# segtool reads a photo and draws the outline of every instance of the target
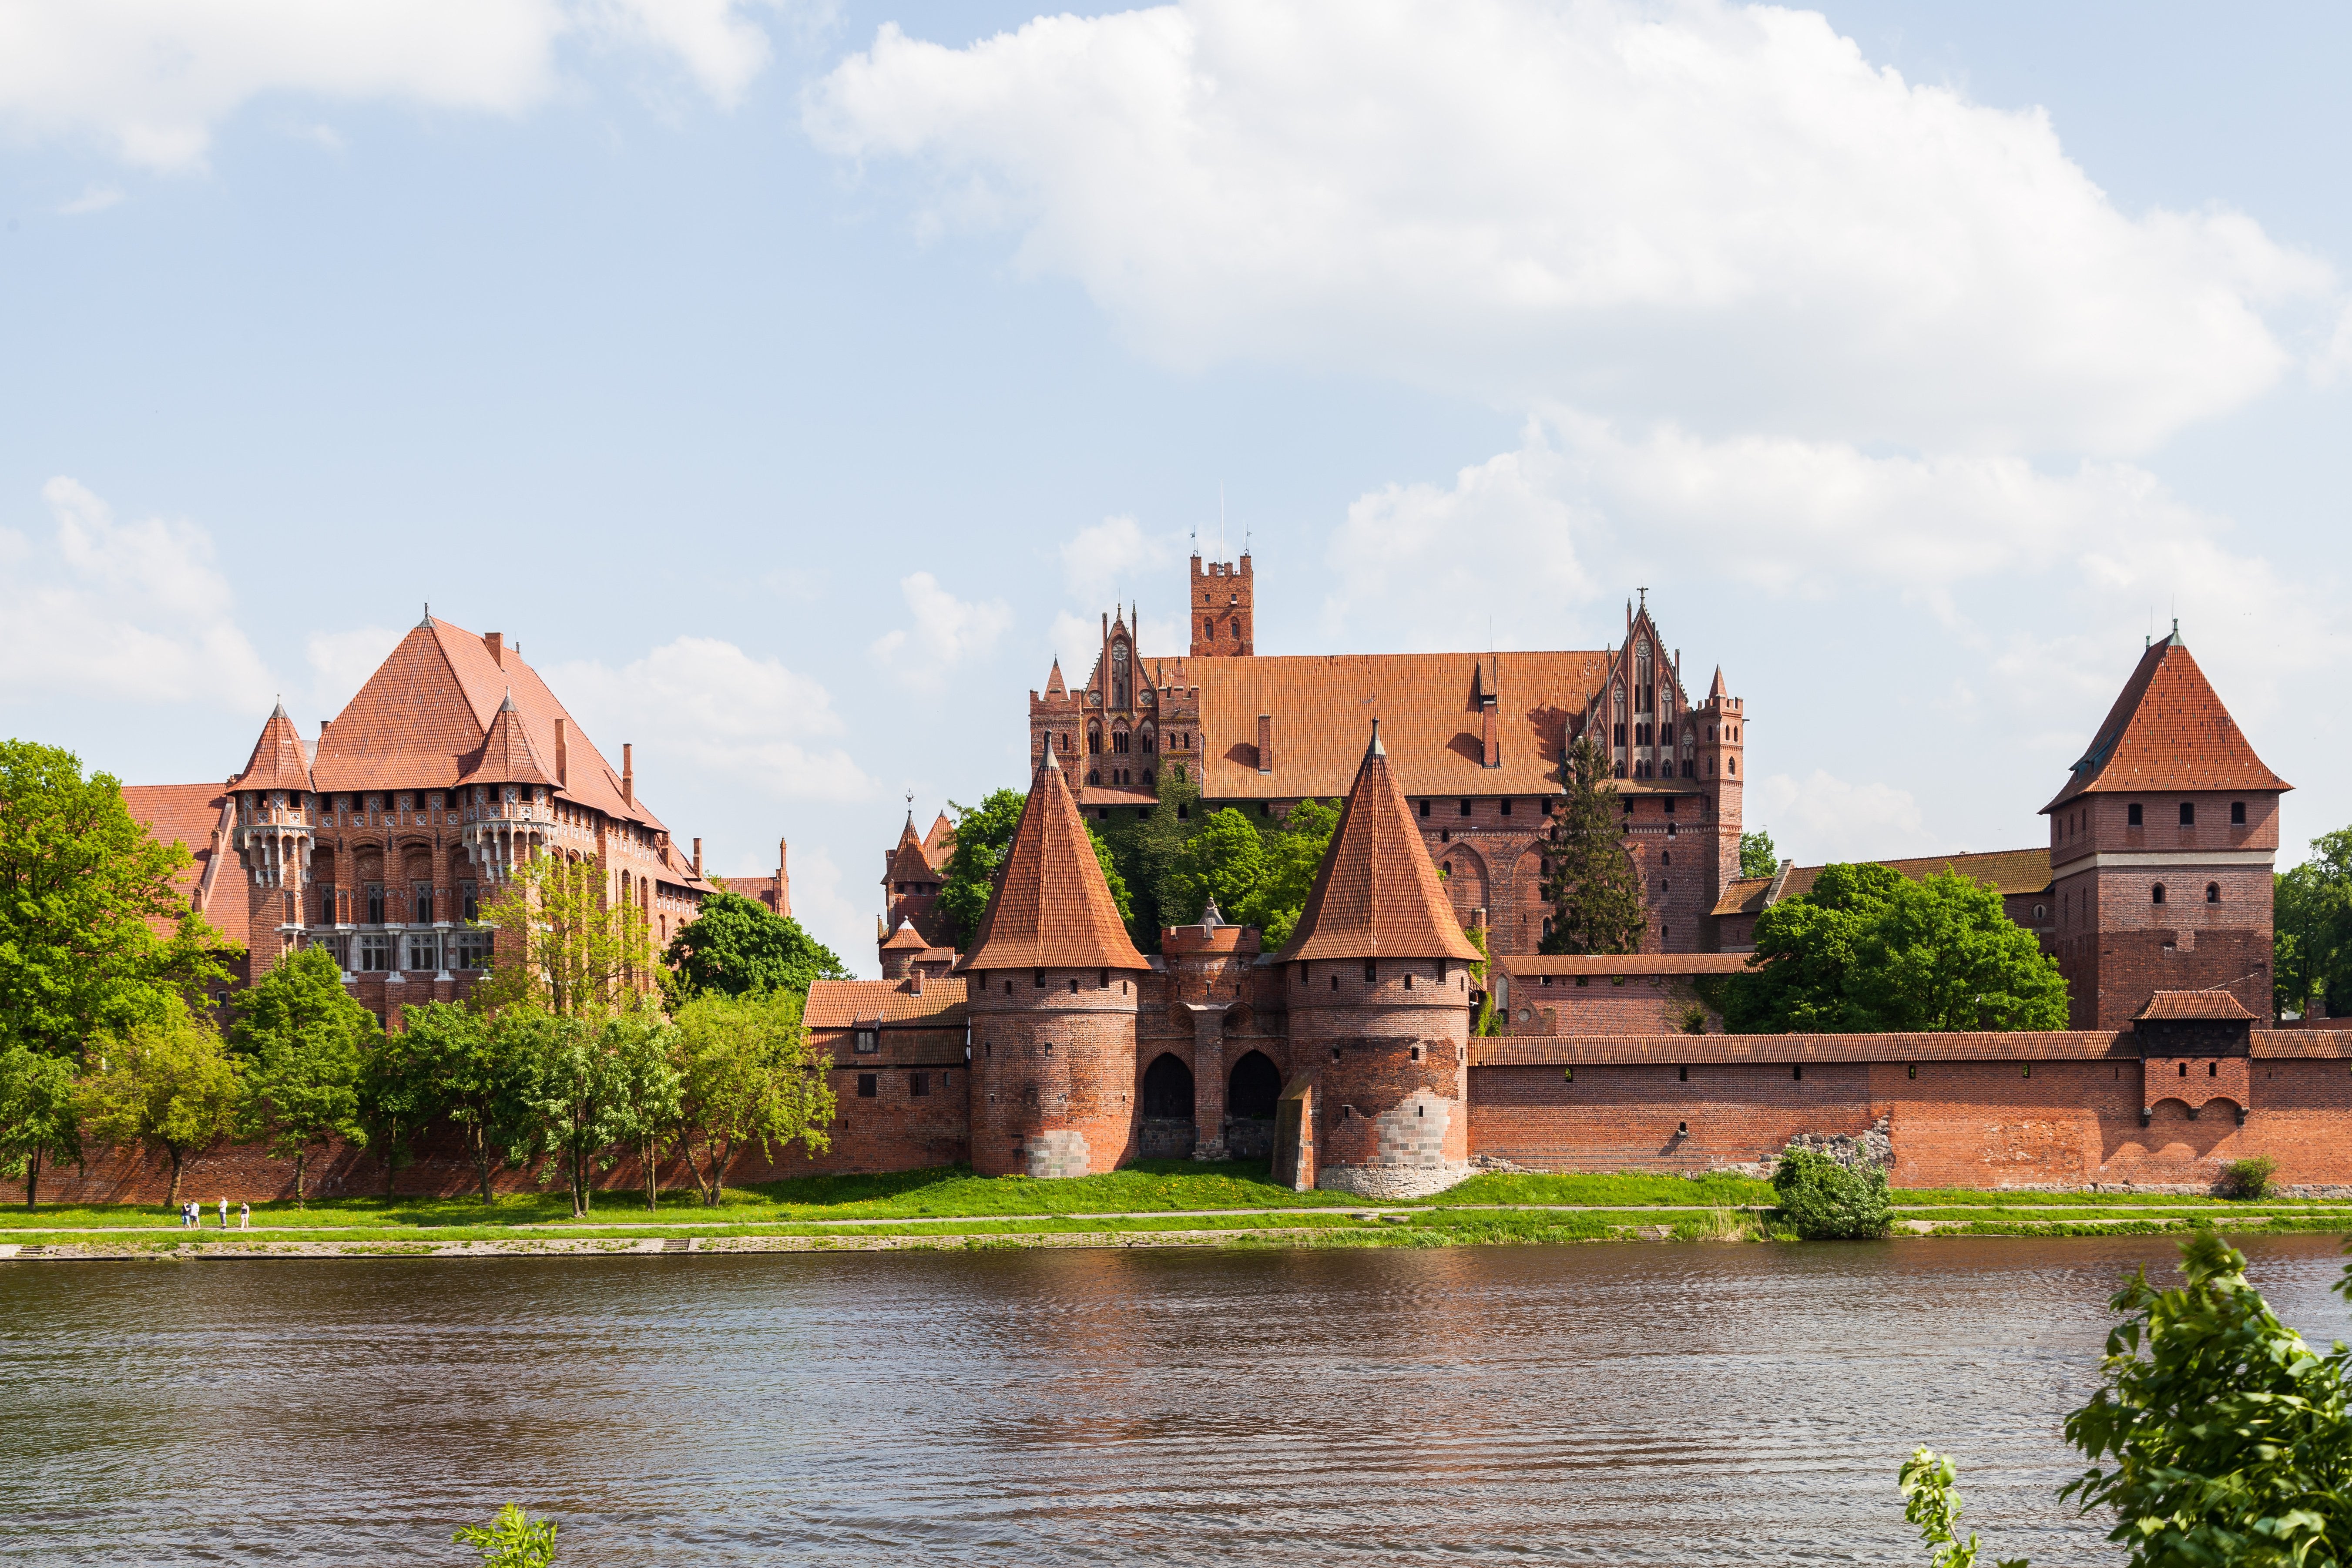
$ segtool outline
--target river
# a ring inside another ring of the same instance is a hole
[[[1899,1460],[1921,1441],[1959,1455],[1969,1519],[1998,1555],[2030,1554],[2037,1568],[2115,1561],[2098,1523],[2075,1520],[2053,1493],[2074,1471],[2059,1425],[2090,1386],[2118,1274],[2175,1256],[2158,1238],[1945,1240],[1801,1247],[1659,1245],[1295,1252],[1019,1251],[528,1260],[0,1264],[0,1559],[68,1563],[460,1563],[447,1533],[512,1500],[562,1520],[561,1564],[1916,1563],[1893,1481]],[[2346,1331],[2333,1237],[2251,1241],[2253,1277],[2286,1319],[2323,1342]]]

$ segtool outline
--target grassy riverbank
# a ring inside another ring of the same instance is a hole
[[[961,1167],[865,1177],[819,1176],[726,1191],[714,1209],[691,1191],[670,1192],[650,1211],[641,1192],[602,1191],[593,1215],[577,1220],[560,1194],[502,1194],[488,1206],[474,1198],[344,1198],[255,1205],[251,1230],[184,1230],[163,1205],[73,1205],[0,1211],[0,1247],[37,1249],[40,1256],[410,1255],[646,1250],[687,1241],[696,1251],[1047,1245],[1263,1247],[1524,1245],[1606,1240],[1773,1240],[1769,1184],[1739,1176],[1482,1174],[1431,1199],[1374,1204],[1334,1193],[1294,1193],[1267,1182],[1264,1165],[1148,1162],[1113,1173],[1063,1181],[979,1177]],[[2194,1195],[1897,1189],[1897,1236],[2146,1234],[2199,1225],[2305,1231],[2352,1231],[2352,1202],[2285,1200],[2237,1201]]]

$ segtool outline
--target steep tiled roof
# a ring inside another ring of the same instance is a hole
[[[879,1022],[891,1025],[961,1026],[964,1022],[967,984],[962,977],[926,979],[919,994],[904,981],[815,981],[811,986],[803,1012],[804,1025],[811,1029],[846,1028],[856,1024]]]
[[[2158,1021],[2201,1020],[2250,1021],[2255,1016],[2225,990],[2156,991],[2135,1016],[2135,1020]]]
[[[945,813],[940,813],[923,840],[923,851],[936,872],[943,874],[953,849],[954,825]]]
[[[902,920],[898,928],[887,941],[880,944],[880,951],[885,952],[913,950],[919,952],[929,951],[929,943],[915,929],[911,922]]]
[[[211,895],[204,909],[207,920],[228,939],[242,944],[248,941],[249,903],[236,853],[228,845],[225,831],[216,842],[215,833],[222,830],[228,801],[223,786],[214,784],[123,786],[121,793],[130,815],[147,826],[152,836],[159,841],[182,843],[194,854],[194,863],[174,879],[174,890],[193,901],[209,872]]]
[[[230,787],[235,790],[281,790],[308,792],[313,788],[308,755],[300,737],[280,703],[267,721],[247,766]]]
[[[1979,883],[1990,882],[2001,896],[2047,890],[2052,885],[2052,858],[2045,847],[2005,851],[1969,853],[1877,861],[1913,880],[1923,881],[1948,869]],[[1744,878],[1730,882],[1710,912],[1716,915],[1755,913],[1764,908],[1764,898],[1772,878]],[[1780,895],[1784,900],[1809,891],[1825,867],[1790,867]]]
[[[1324,858],[1289,942],[1276,962],[1369,957],[1454,958],[1475,963],[1481,956],[1464,933],[1436,875],[1375,722],[1348,796],[1343,816]]]
[[[664,826],[641,803],[623,799],[619,776],[538,675],[510,646],[494,656],[482,637],[444,621],[428,620],[411,630],[322,736],[312,772],[321,791],[443,787],[457,784],[464,760],[479,748],[504,699],[510,694],[535,754],[552,771],[555,720],[567,721],[565,799],[654,828]]]
[[[2084,793],[2228,790],[2282,791],[2292,788],[2260,761],[2176,631],[2169,638],[2148,647],[2062,791],[2042,810],[2047,812]]]
[[[534,750],[510,694],[502,702],[479,748],[460,763],[460,777],[469,783],[510,783],[554,786],[558,783],[551,765],[543,765]]]
[[[937,869],[925,852],[923,843],[916,835],[909,814],[899,840],[892,852],[887,873],[888,881],[927,881],[938,875]]]
[[[1206,754],[1198,757],[1202,795],[1213,800],[1332,798],[1344,795],[1355,776],[1366,725],[1378,717],[1399,787],[1410,796],[1558,794],[1559,758],[1568,721],[1582,714],[1608,668],[1604,651],[1545,651],[1492,655],[1439,654],[1149,658],[1140,662],[1146,679],[1160,687],[1197,685]],[[1484,766],[1482,680],[1492,685],[1496,700],[1500,766]],[[1271,716],[1272,772],[1258,772],[1257,719]]]
[[[1051,748],[1039,770],[995,887],[974,939],[958,969],[965,972],[1041,967],[1145,969],[1150,966],[1134,947],[1118,914],[1088,834]]]

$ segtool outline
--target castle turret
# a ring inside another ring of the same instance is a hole
[[[2273,1016],[2273,882],[2281,795],[2291,787],[2258,758],[2180,638],[2177,627],[2164,642],[2151,644],[2059,794],[2042,811],[2050,817],[2055,955],[2069,987],[2071,1028],[2126,1028],[2156,993],[2225,991],[2259,1020]]]
[[[1423,1195],[1453,1185],[1469,1173],[1466,1099],[1471,966],[1480,956],[1459,926],[1381,744],[1376,724],[1338,827],[1290,941],[1274,961],[1284,967],[1295,1075],[1277,1137],[1276,1179],[1382,1198]]]
[[[878,952],[882,979],[894,981],[904,979],[929,945],[909,922],[902,921],[893,933],[879,944]]]
[[[228,785],[235,823],[231,837],[251,876],[249,926],[257,942],[264,931],[275,928],[278,952],[289,950],[301,927],[301,890],[310,880],[317,804],[309,753],[280,703],[267,721],[244,772]]]
[[[967,976],[971,1031],[971,1161],[979,1173],[1064,1176],[1109,1171],[1135,1155],[1139,1130],[1137,1026],[1140,977],[1149,971],[1119,918],[1055,751],[1046,750],[986,910],[959,969]]]
[[[1237,563],[1209,563],[1204,569],[1202,557],[1195,552],[1190,561],[1191,652],[1193,657],[1232,657],[1254,655],[1254,580],[1252,557],[1245,550]]]

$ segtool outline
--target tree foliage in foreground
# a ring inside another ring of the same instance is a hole
[[[678,1144],[695,1174],[706,1206],[718,1206],[725,1173],[737,1155],[755,1146],[772,1159],[775,1149],[798,1142],[812,1154],[826,1151],[836,1103],[824,1072],[826,1056],[810,1045],[802,1022],[802,997],[782,990],[760,996],[734,997],[708,994],[691,999],[677,1013],[674,1051],[681,1087],[676,1125]]]
[[[41,1173],[45,1165],[81,1159],[80,1121],[74,1073],[68,1060],[35,1050],[18,1040],[0,1044],[0,1176],[25,1181],[26,1209],[36,1208]]]
[[[1777,873],[1780,862],[1779,852],[1769,832],[1761,827],[1753,832],[1743,832],[1739,839],[1740,877],[1744,879],[1769,878]]]
[[[705,899],[695,916],[674,937],[667,954],[679,988],[688,994],[712,992],[737,996],[782,989],[805,994],[814,980],[852,977],[837,955],[807,933],[795,919],[778,915],[756,900],[728,891]]]
[[[361,1116],[363,1061],[381,1041],[376,1017],[344,991],[339,963],[322,948],[311,947],[289,955],[239,996],[229,1042],[243,1059],[245,1089],[236,1129],[241,1141],[262,1142],[272,1157],[293,1161],[298,1207],[305,1203],[307,1165],[311,1153],[335,1141],[363,1147],[368,1136]]]
[[[161,1020],[173,999],[228,977],[214,955],[232,948],[174,889],[172,878],[191,863],[184,846],[157,843],[130,813],[116,780],[103,773],[83,776],[79,758],[61,749],[13,739],[0,742],[0,1041],[16,1041],[47,1055],[79,1058],[87,1043],[117,1036],[136,1022]]]
[[[461,1526],[452,1536],[452,1543],[471,1545],[478,1549],[480,1568],[549,1568],[556,1555],[558,1523],[551,1520],[533,1520],[518,1504],[505,1504],[489,1527]]]
[[[1825,866],[1808,892],[1783,900],[1758,917],[1753,964],[1720,987],[1727,1026],[1734,1033],[1886,1032],[2063,1029],[2067,1016],[2065,983],[2032,932],[2008,920],[1997,891],[1948,871],[1916,883],[1883,864]]]
[[[2352,827],[2327,833],[2312,841],[2310,859],[2275,876],[2273,891],[2274,988],[2277,1007],[2310,1017],[2323,1009],[2338,1014],[2352,1012]]]
[[[1781,1215],[1802,1239],[1874,1239],[1886,1235],[1893,1223],[1893,1209],[1885,1173],[1874,1165],[1866,1171],[1854,1170],[1828,1156],[1811,1151],[1793,1149],[1783,1152],[1771,1178]]]
[[[1551,907],[1550,928],[1539,946],[1548,954],[1620,954],[1638,952],[1645,927],[1641,880],[1623,842],[1622,810],[1617,794],[1608,753],[1588,734],[1569,746],[1561,772],[1566,794],[1557,805],[1544,849],[1550,868],[1542,891]]]
[[[488,1011],[525,1004],[567,1018],[604,1018],[629,1005],[656,977],[659,962],[645,910],[613,897],[610,873],[593,862],[547,854],[516,866],[502,892],[483,912],[498,933],[491,972],[478,984],[475,999]]]
[[[244,1095],[238,1065],[207,1019],[194,1016],[175,997],[158,1016],[134,1024],[121,1038],[103,1046],[93,1071],[81,1081],[83,1127],[89,1136],[106,1143],[161,1150],[170,1162],[169,1202],[177,1205],[185,1161],[230,1132]]]

